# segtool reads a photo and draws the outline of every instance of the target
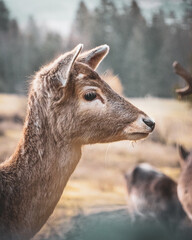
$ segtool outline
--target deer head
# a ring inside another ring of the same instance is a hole
[[[109,50],[108,45],[103,45],[81,54],[82,44],[79,44],[76,48],[58,58],[52,63],[46,66],[40,70],[32,84],[31,95],[37,96],[42,99],[42,103],[41,107],[47,119],[47,123],[51,128],[52,134],[58,142],[65,139],[82,144],[105,142],[109,142],[121,140],[138,140],[146,137],[153,131],[155,124],[147,115],[112,90],[107,83],[103,81],[95,70],[102,60],[107,54]]]
[[[131,213],[133,217],[140,218],[144,218],[147,220],[153,219],[153,221],[159,221],[166,224],[169,222],[175,225],[176,223],[181,224],[181,221],[185,219],[186,216],[182,208],[177,196],[177,184],[172,179],[165,175],[157,169],[146,163],[141,163],[143,164],[136,165],[132,170],[125,174],[125,178],[127,187],[129,204]]]

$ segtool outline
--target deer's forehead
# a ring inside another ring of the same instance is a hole
[[[98,74],[92,69],[87,65],[79,62],[76,62],[74,66],[74,71],[76,76],[80,75],[81,74],[85,76],[92,76],[92,78],[98,78]]]
[[[88,69],[87,70],[85,69],[86,71],[81,70],[81,71],[76,72],[75,81],[75,85],[76,83],[77,88],[83,88],[87,86],[91,86],[102,89],[104,92],[106,88],[106,83],[101,79],[97,73]]]
[[[92,69],[87,65],[79,62],[76,62],[74,66],[74,82],[76,86],[77,90],[79,90],[87,86],[91,87],[91,86],[95,87],[100,88],[101,91],[107,93],[107,92],[111,93],[110,87],[107,85],[105,81],[100,78],[99,74]]]
[[[92,87],[96,89],[98,88],[104,91],[104,82],[101,81],[103,80],[100,80],[88,78],[85,77],[85,78],[79,80],[78,78],[78,81],[76,83],[77,89],[83,89],[90,88]],[[80,77],[83,77],[80,75],[79,73]]]

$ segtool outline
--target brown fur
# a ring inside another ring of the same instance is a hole
[[[154,128],[143,123],[142,118],[150,119],[145,114],[114,92],[99,76],[94,70],[107,53],[109,48],[105,45],[101,46],[79,56],[82,47],[80,44],[72,51],[61,56],[49,65],[46,66],[37,73],[32,82],[28,100],[28,109],[22,137],[15,152],[10,158],[0,165],[0,233],[1,239],[12,239],[16,240],[29,239],[36,233],[37,233],[52,213],[57,203],[70,176],[74,170],[81,156],[81,146],[85,144],[103,142],[109,142],[130,139],[130,140],[145,138]],[[95,91],[98,97],[92,101],[85,101],[84,96],[86,91]],[[92,88],[97,87],[97,90],[84,89],[85,87]]]
[[[180,157],[181,173],[179,178],[178,185],[178,195],[183,207],[187,214],[190,219],[192,220],[192,151],[190,152],[189,152],[183,148],[185,147],[179,146]]]

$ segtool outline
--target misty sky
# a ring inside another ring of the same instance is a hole
[[[30,15],[34,16],[37,21],[39,25],[42,25],[59,32],[65,34],[69,32],[71,24],[77,10],[78,4],[80,0],[29,0],[4,0],[11,12],[11,16],[16,18],[19,22],[23,28],[26,24],[27,20]],[[159,8],[162,8],[165,12],[169,12],[171,10],[175,10],[177,18],[181,18],[183,11],[184,4],[182,4],[182,0],[137,0],[137,1],[142,9],[145,16],[148,20],[150,20],[152,13],[158,11]],[[91,10],[92,9],[99,4],[100,0],[83,0]],[[114,1],[118,7],[121,7],[123,3],[130,4],[131,0],[114,0]]]

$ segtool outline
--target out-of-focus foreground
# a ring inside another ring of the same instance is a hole
[[[82,212],[86,214],[96,212],[103,210],[112,210],[122,208],[126,208],[126,189],[122,173],[129,169],[137,163],[147,162],[157,167],[165,173],[177,180],[180,171],[178,161],[179,157],[176,144],[181,143],[188,148],[192,147],[192,143],[190,140],[192,129],[192,109],[188,103],[170,99],[146,98],[141,99],[131,99],[131,102],[143,110],[156,121],[156,130],[148,139],[135,143],[128,142],[128,141],[109,144],[98,144],[84,147],[82,158],[78,166],[70,180],[59,203],[52,216],[35,239],[58,239],[63,236],[68,229],[72,227],[70,223],[70,218]],[[25,97],[21,97],[14,95],[0,95],[0,161],[2,162],[12,154],[17,144],[21,134],[27,99]],[[50,236],[58,236],[54,238]]]

